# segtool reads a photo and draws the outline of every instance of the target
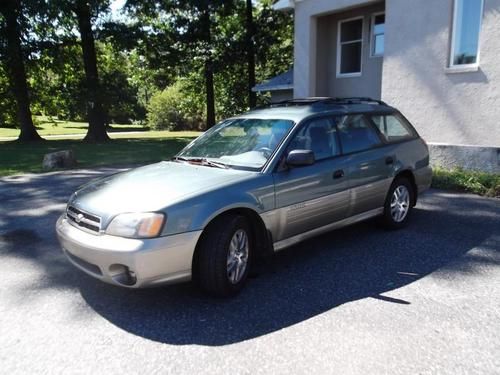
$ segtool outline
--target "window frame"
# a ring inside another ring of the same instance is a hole
[[[337,37],[336,70],[336,78],[346,78],[361,77],[363,68],[363,60],[364,38],[364,28],[365,20],[363,16],[350,17],[352,18],[343,19],[338,21],[337,30]],[[341,73],[341,69],[342,45],[347,44],[358,43],[361,42],[360,67],[360,71],[351,73]],[[356,20],[361,20],[361,39],[354,40],[347,42],[341,42],[341,28],[342,24]]]
[[[385,18],[385,11],[380,11],[382,12],[377,12],[372,14],[371,18],[370,29],[370,57],[383,57],[385,53],[385,23],[386,25]],[[381,54],[376,54],[375,51],[375,37],[378,35],[384,35],[384,52]],[[384,15],[384,32],[380,34],[375,34],[375,21],[376,17],[382,15]]]
[[[480,53],[481,47],[480,43],[481,39],[482,23],[484,16],[484,0],[478,0],[481,2],[480,9],[479,30],[478,35],[477,47],[476,62],[471,64],[454,64],[455,48],[456,41],[457,35],[457,19],[458,1],[462,0],[453,0],[453,14],[451,34],[451,42],[449,59],[449,63],[447,69],[450,71],[474,71],[478,69],[480,62]]]

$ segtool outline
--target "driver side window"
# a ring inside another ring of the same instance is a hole
[[[315,156],[315,160],[322,160],[341,154],[338,145],[337,132],[334,120],[330,117],[312,119],[311,121],[301,128],[291,141],[287,149],[287,153],[293,150],[301,149],[312,150]]]

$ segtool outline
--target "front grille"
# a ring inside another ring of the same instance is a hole
[[[68,206],[66,211],[68,219],[75,225],[93,232],[99,233],[101,228],[101,218],[97,216],[87,213],[76,208],[72,206]]]

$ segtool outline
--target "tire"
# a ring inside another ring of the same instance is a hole
[[[222,297],[233,296],[241,290],[247,279],[252,260],[254,244],[251,228],[245,217],[237,215],[226,215],[217,219],[206,228],[201,240],[197,253],[197,258],[195,264],[195,270],[196,274],[194,278],[202,289],[212,295]]]
[[[415,202],[415,194],[413,186],[407,178],[401,177],[397,177],[393,182],[388,192],[384,206],[384,211],[382,217],[382,223],[386,228],[391,230],[400,229],[406,226],[410,218],[413,206],[412,202]]]

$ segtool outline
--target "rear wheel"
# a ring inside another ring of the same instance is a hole
[[[197,275],[196,279],[202,289],[216,296],[230,296],[235,294],[243,287],[248,275],[252,257],[253,245],[252,231],[245,217],[238,215],[226,215],[217,219],[207,227],[201,241],[197,256],[196,269]]]
[[[383,217],[383,222],[386,227],[390,229],[398,229],[404,227],[408,222],[412,209],[412,202],[414,202],[414,195],[415,193],[412,185],[409,180],[403,177],[400,177],[395,179],[390,188],[385,201]]]

